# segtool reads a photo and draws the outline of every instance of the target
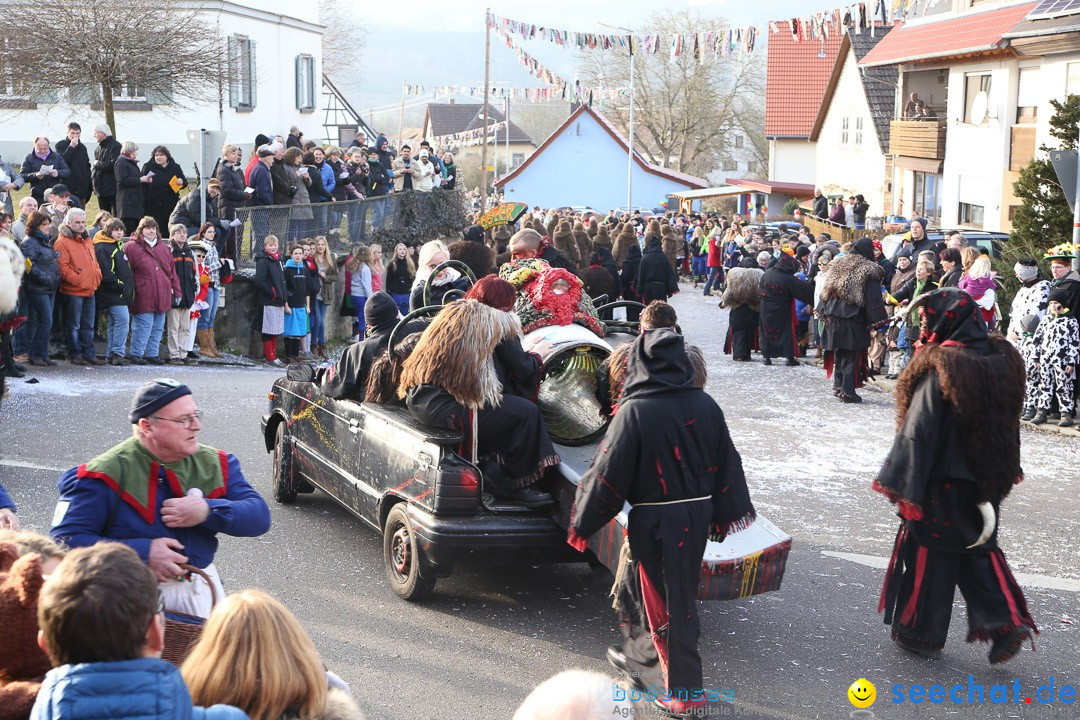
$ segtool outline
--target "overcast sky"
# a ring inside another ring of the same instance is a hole
[[[502,0],[413,0],[409,2],[381,4],[379,13],[359,12],[367,34],[361,96],[349,98],[367,116],[372,108],[391,106],[396,110],[400,102],[402,84],[482,85],[484,66],[484,14],[487,7],[496,15],[548,27],[581,32],[617,32],[600,27],[599,22],[627,27],[643,33],[648,32],[647,18],[664,5],[652,0]],[[677,0],[668,7],[693,9],[705,16],[728,18],[730,27],[753,25],[766,26],[767,22],[839,7],[839,0]],[[491,81],[514,87],[543,87],[542,83],[521,68],[513,52],[493,33],[491,52]],[[533,56],[568,80],[575,79],[575,52],[542,40],[522,45]],[[433,99],[410,96],[405,100],[416,107]],[[407,13],[394,14],[399,7]]]

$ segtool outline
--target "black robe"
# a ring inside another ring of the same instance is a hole
[[[678,280],[675,272],[667,256],[663,251],[660,238],[650,237],[643,251],[637,274],[635,285],[642,298],[641,302],[647,305],[654,300],[661,300],[665,301],[672,295],[678,292]]]
[[[733,359],[742,361],[750,360],[752,350],[760,350],[758,332],[760,320],[760,312],[748,305],[741,305],[731,309],[728,318],[728,333],[725,340],[724,350],[725,354],[731,354]]]
[[[505,392],[535,402],[544,370],[543,362],[538,354],[527,352],[523,349],[520,338],[514,338],[500,341],[495,350],[494,362],[497,375]]]
[[[795,299],[808,303],[813,303],[814,287],[793,275],[799,268],[794,258],[782,253],[774,266],[764,272],[760,282],[762,302],[760,308],[762,332],[761,338],[762,354],[766,357],[779,357],[794,358],[799,354],[796,329],[798,322],[795,309]]]
[[[637,278],[642,256],[641,250],[635,241],[629,248],[621,270],[620,277],[621,292],[624,300],[640,302],[642,298],[637,284]],[[628,321],[638,321],[640,312],[637,308],[631,307],[626,309],[626,316]]]
[[[669,689],[702,687],[702,669],[697,647],[699,631],[696,594],[707,537],[719,538],[750,523],[755,517],[739,455],[729,434],[721,409],[708,394],[694,386],[694,375],[682,337],[670,329],[648,330],[634,341],[629,353],[622,401],[577,491],[571,519],[570,543],[581,550],[587,537],[601,530],[629,502],[633,507],[629,515],[628,538],[633,561],[619,589],[620,619],[626,638],[623,649],[635,670],[662,669]]]

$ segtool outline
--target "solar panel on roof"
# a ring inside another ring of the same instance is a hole
[[[1028,14],[1027,19],[1046,19],[1071,14],[1080,13],[1080,0],[1043,0]]]

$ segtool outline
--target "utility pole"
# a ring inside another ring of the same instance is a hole
[[[1072,262],[1072,270],[1080,270],[1080,182],[1077,182],[1077,189],[1074,193],[1073,203],[1074,205],[1074,218],[1072,240],[1074,247],[1074,258]],[[1080,152],[1077,155],[1077,176],[1080,180]],[[1078,133],[1080,133],[1080,124],[1078,124]]]
[[[400,153],[400,148],[403,143],[402,139],[403,133],[403,119],[406,91],[406,83],[403,82],[402,87],[401,101],[399,113],[399,125],[397,137],[398,143],[398,150]]]
[[[488,188],[487,183],[487,163],[488,151],[487,135],[489,119],[489,100],[490,90],[489,86],[490,54],[490,7],[485,10],[485,58],[484,81],[483,128],[481,159],[481,214],[487,211]]]
[[[505,125],[504,129],[505,147],[505,174],[509,174],[511,170],[510,133],[509,135],[510,115],[510,97],[508,93],[505,97],[505,106],[504,119]]]

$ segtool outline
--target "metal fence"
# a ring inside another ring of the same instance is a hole
[[[465,195],[460,191],[435,190],[431,192],[404,191],[380,197],[330,203],[247,207],[237,209],[236,218],[241,221],[237,258],[240,266],[251,266],[255,254],[261,251],[266,235],[275,235],[283,245],[306,238],[325,236],[332,251],[346,252],[353,244],[379,242],[392,246],[398,242],[421,242],[459,232],[465,227]]]

